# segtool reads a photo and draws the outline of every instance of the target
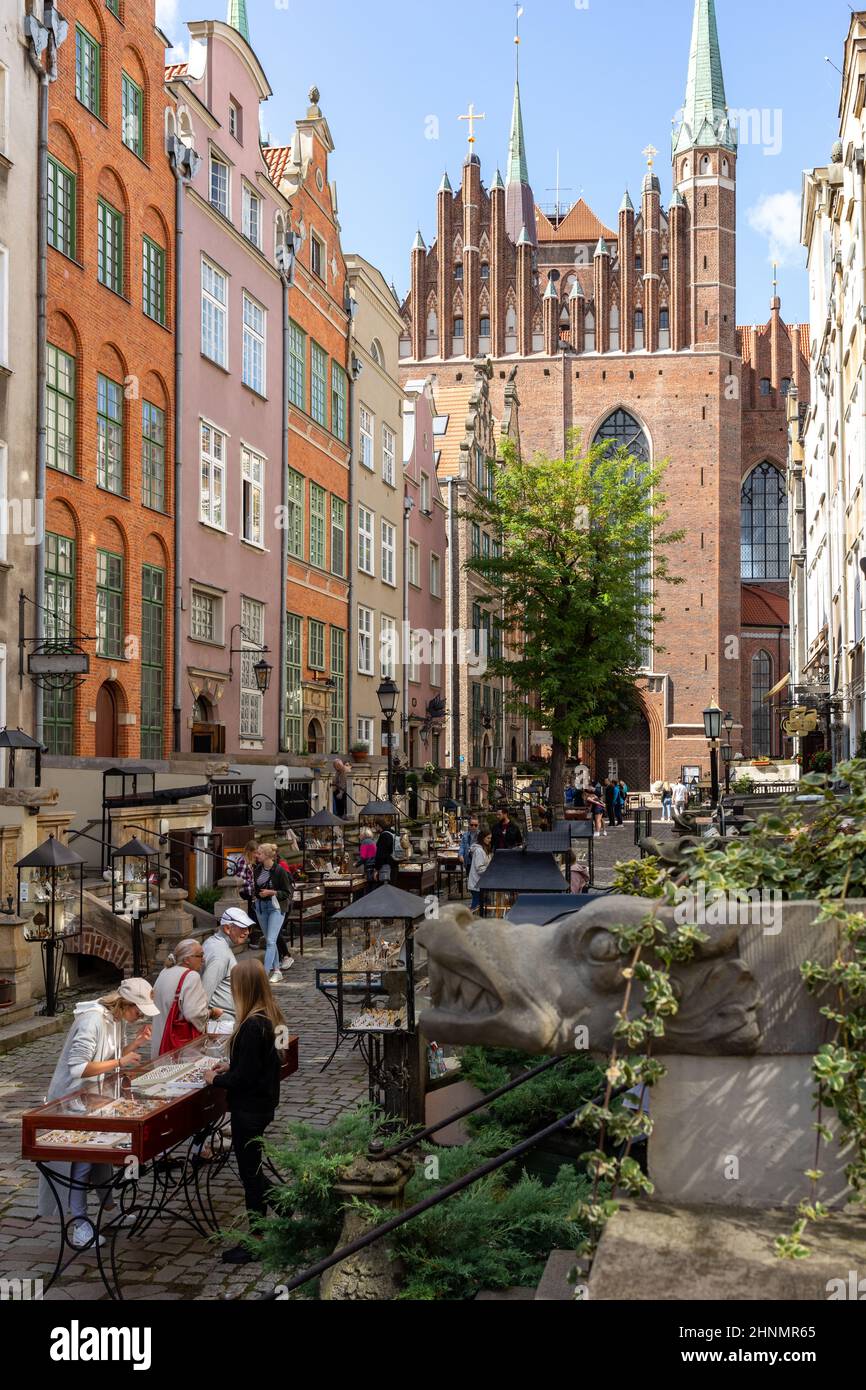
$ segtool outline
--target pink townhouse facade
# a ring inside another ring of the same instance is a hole
[[[404,486],[408,513],[405,566],[407,625],[411,632],[409,655],[404,667],[406,724],[406,752],[412,767],[417,768],[429,761],[440,767],[444,750],[444,706],[447,701],[445,618],[445,584],[447,549],[446,509],[437,478],[436,441],[434,426],[437,414],[431,378],[423,378],[405,383],[404,424]]]
[[[200,158],[186,169],[179,230],[182,312],[180,428],[181,464],[179,666],[176,685],[180,707],[179,752],[270,757],[279,750],[283,617],[282,536],[284,417],[285,238],[290,204],[271,181],[260,146],[260,104],[271,94],[267,79],[249,43],[233,26],[216,21],[190,23],[190,61],[167,69],[167,80],[176,100],[177,137]]]

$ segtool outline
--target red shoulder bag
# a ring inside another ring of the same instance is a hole
[[[200,1031],[190,1022],[182,1017],[180,1010],[181,994],[185,980],[192,971],[186,970],[180,979],[175,996],[167,1016],[159,1051],[160,1056],[182,1047],[200,1036]]]

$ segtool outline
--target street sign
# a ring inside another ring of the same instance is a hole
[[[84,652],[68,652],[62,653],[34,652],[28,655],[28,672],[34,676],[83,676],[89,673],[89,655]]]

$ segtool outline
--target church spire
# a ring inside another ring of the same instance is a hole
[[[736,150],[736,135],[728,117],[725,87],[714,0],[695,0],[695,5],[686,93],[682,123],[678,132],[674,132],[674,154],[697,146],[708,147],[719,146]]]
[[[517,243],[522,230],[526,231],[533,245],[537,245],[537,230],[534,197],[530,186],[525,141],[519,81],[519,69],[518,65],[515,82],[506,179],[506,231],[512,242]],[[519,65],[519,26],[515,40]],[[518,7],[518,27],[522,8]]]
[[[236,29],[246,41],[251,44],[246,0],[227,0],[227,14],[226,21],[228,25]]]

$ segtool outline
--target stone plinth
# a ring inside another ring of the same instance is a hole
[[[398,1276],[400,1272],[398,1265],[391,1257],[389,1243],[385,1237],[344,1260],[322,1275],[319,1297],[325,1301],[388,1301],[395,1298],[399,1289]],[[397,1210],[403,1205],[403,1194],[414,1167],[412,1160],[403,1154],[386,1160],[380,1156],[383,1144],[371,1144],[368,1155],[356,1158],[342,1173],[333,1191],[348,1201],[355,1198],[380,1208]],[[338,1248],[342,1248],[372,1229],[377,1223],[357,1208],[346,1207]]]
[[[152,926],[156,965],[161,969],[164,965],[167,956],[181,940],[198,934],[195,921],[183,908],[188,896],[185,890],[174,888],[162,888],[162,908],[152,921]]]
[[[34,1006],[32,999],[31,978],[31,950],[24,937],[24,919],[14,915],[0,914],[0,981],[10,981],[12,985],[12,1006],[0,1008],[0,1026],[20,1022],[33,1014]]]

